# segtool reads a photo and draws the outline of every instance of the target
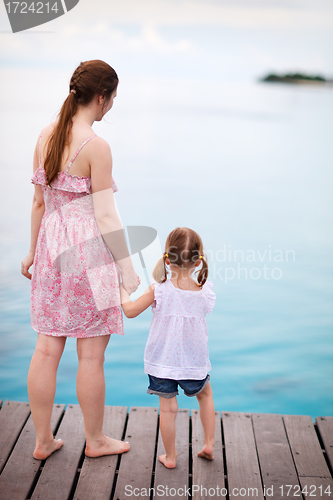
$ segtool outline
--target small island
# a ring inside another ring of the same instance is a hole
[[[327,79],[322,76],[318,75],[308,75],[300,73],[290,73],[282,75],[278,75],[273,73],[271,73],[266,76],[258,80],[264,82],[292,83],[293,84],[313,83],[318,84],[332,84],[333,80]]]

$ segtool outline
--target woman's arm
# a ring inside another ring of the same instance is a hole
[[[106,141],[98,137],[91,141],[91,158],[90,162],[91,170],[91,179],[94,209],[96,220],[99,228],[107,245],[121,269],[122,279],[125,289],[130,293],[134,292],[138,287],[138,277],[134,269],[128,250],[121,221],[119,219],[115,205],[112,186],[112,158],[110,148]]]
[[[42,189],[40,185],[35,185],[35,189],[32,206],[31,217],[31,238],[30,249],[28,254],[23,260],[21,264],[21,273],[30,280],[31,276],[29,269],[33,263],[41,221],[44,214],[45,208]],[[34,154],[33,163],[33,172],[35,172],[38,167],[38,151],[39,147],[37,142]]]
[[[124,288],[121,283],[120,288],[122,306],[125,316],[129,318],[133,318],[137,316],[149,307],[153,303],[154,299],[154,286],[152,285],[148,288],[140,298],[133,302],[131,300],[128,294]]]

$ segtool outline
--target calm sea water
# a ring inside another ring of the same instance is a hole
[[[119,88],[116,104],[104,123],[96,124],[95,130],[110,142],[114,161],[114,176],[118,185],[117,204],[124,225],[143,225],[155,228],[162,246],[168,233],[176,226],[190,226],[201,234],[210,262],[210,274],[217,296],[215,311],[208,317],[212,385],[217,410],[322,415],[333,415],[332,333],[333,315],[332,306],[333,244],[332,161],[331,132],[333,124],[333,90],[323,87],[207,82],[125,78]],[[2,163],[1,202],[1,298],[2,308],[0,358],[0,398],[27,401],[26,377],[37,334],[30,327],[29,299],[30,283],[20,275],[20,262],[29,249],[30,211],[33,189],[30,183],[32,151],[40,129],[48,123],[62,102],[67,75],[48,73],[48,95],[44,92],[40,74],[25,72],[29,101],[16,102],[15,97],[19,80],[14,70],[9,70],[2,82],[1,108],[3,112],[1,138]],[[138,318],[125,321],[125,336],[112,336],[106,353],[105,372],[107,384],[106,404],[158,406],[158,397],[146,395],[147,377],[143,372],[143,353],[152,313],[148,310]],[[75,340],[69,339],[59,368],[56,403],[76,403],[75,380],[77,365]],[[197,401],[179,395],[179,407],[198,408]],[[139,273],[139,260],[137,254],[134,258]]]

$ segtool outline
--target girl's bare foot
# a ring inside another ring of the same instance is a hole
[[[130,447],[130,443],[117,440],[113,439],[105,435],[104,438],[100,440],[94,441],[89,447],[87,444],[85,451],[85,455],[93,458],[106,455],[121,454],[129,451]]]
[[[166,456],[168,455],[164,454],[158,457],[160,462],[167,468],[171,468],[170,469],[177,467],[176,466],[177,455],[176,454],[176,458],[172,459]]]
[[[54,439],[47,444],[43,444],[43,446],[36,438],[36,447],[34,452],[33,455],[34,458],[40,460],[44,460],[48,457],[54,452],[58,450],[62,447],[64,443],[61,439]]]
[[[209,460],[213,460],[214,458],[213,451],[213,447],[208,445],[204,445],[204,446],[200,452],[198,452],[198,456],[202,458],[205,458]]]

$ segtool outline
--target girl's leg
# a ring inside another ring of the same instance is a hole
[[[175,424],[178,408],[177,397],[167,398],[161,396],[159,397],[160,403],[160,426],[161,434],[166,453],[164,455],[160,455],[159,458],[160,462],[164,464],[168,468],[175,468],[176,464],[177,457],[177,453],[175,448],[176,428]]]
[[[103,425],[105,398],[104,355],[110,336],[107,335],[98,337],[77,339],[77,348],[79,364],[77,375],[77,397],[83,413],[86,436],[86,447],[85,454],[90,457],[95,457],[112,454],[119,454],[128,451],[130,447],[128,443],[116,440],[109,437],[105,436],[102,429]]]
[[[205,458],[211,460],[214,458],[213,451],[214,444],[215,424],[215,412],[212,391],[211,386],[209,381],[202,391],[196,396],[198,400],[200,409],[200,416],[204,431],[204,446],[198,454],[199,457]]]
[[[55,337],[44,335],[38,333],[36,348],[31,360],[28,376],[28,390],[31,412],[37,435],[36,440],[36,447],[33,454],[34,458],[41,460],[45,459],[51,454],[63,445],[63,441],[54,439],[51,428],[51,417],[56,388],[56,374],[59,363],[66,341],[66,337]]]

